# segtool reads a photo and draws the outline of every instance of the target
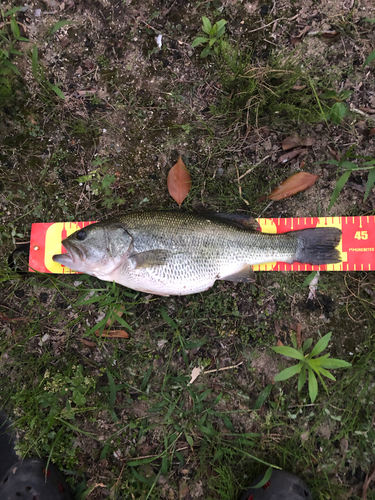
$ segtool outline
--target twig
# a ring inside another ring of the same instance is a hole
[[[375,481],[375,463],[370,469],[370,470],[366,476],[364,483],[364,485],[362,491],[362,497],[361,495],[362,500],[367,500],[367,491],[370,485],[371,481]]]
[[[242,364],[243,364],[243,361],[242,361],[238,363],[239,364],[228,366],[230,367],[224,367],[222,368],[205,371],[202,373],[205,374],[213,373],[217,372],[232,369],[236,368]]]
[[[16,322],[17,321],[27,321],[27,319],[25,318],[19,317],[21,318],[10,318],[6,316],[2,313],[0,311],[0,321]]]
[[[242,197],[242,189],[241,187],[239,173],[237,165],[236,166],[237,177],[239,193],[240,198],[244,201],[246,205],[249,205],[249,202]]]
[[[256,164],[251,167],[253,168],[248,169],[245,173],[238,177],[238,180],[240,180],[244,177],[251,172],[265,160],[271,156],[269,155],[267,155],[267,156],[263,158]]]
[[[261,216],[273,203],[273,199],[264,209],[259,215],[258,217],[262,217]]]
[[[145,21],[143,20],[138,20],[141,22],[145,25],[150,29],[151,29],[156,33],[157,33],[161,34],[161,30],[156,28],[155,28]],[[177,40],[180,45],[185,45],[190,46],[190,44],[182,41],[181,40]],[[163,33],[163,36],[171,39],[174,40],[175,38],[165,33]],[[134,20],[136,21],[135,18]]]
[[[297,15],[291,18],[279,18],[265,25],[255,29],[248,32],[246,33],[252,33],[258,31],[267,27],[282,20],[288,20],[290,21],[295,19],[298,17],[298,13]]]
[[[350,110],[359,114],[368,118],[372,118],[374,117],[364,112],[357,108],[351,103],[350,104]]]

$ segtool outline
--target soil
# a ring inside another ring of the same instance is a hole
[[[327,215],[331,196],[340,173],[328,160],[347,157],[352,161],[375,158],[375,88],[374,63],[362,66],[375,47],[374,0],[249,2],[232,0],[203,2],[135,0],[42,0],[28,3],[16,16],[23,36],[30,40],[17,46],[25,56],[15,59],[23,83],[14,82],[15,96],[0,109],[0,185],[1,257],[5,261],[14,249],[28,242],[31,222],[95,220],[127,211],[178,208],[167,191],[167,173],[181,155],[192,175],[193,186],[185,206],[189,210],[248,212],[261,217],[298,217]],[[41,278],[30,283],[24,275],[21,282],[3,279],[0,294],[3,314],[14,322],[3,321],[3,334],[8,338],[22,334],[14,318],[43,316],[37,334],[28,344],[26,353],[42,356],[46,347],[56,354],[56,366],[67,350],[90,369],[93,376],[102,376],[101,370],[120,353],[129,362],[128,385],[152,366],[156,374],[154,384],[163,382],[162,368],[167,362],[174,376],[186,371],[186,361],[181,353],[168,360],[173,338],[160,314],[160,306],[173,318],[182,317],[182,334],[190,341],[208,339],[206,345],[188,351],[188,364],[198,358],[211,367],[232,367],[243,361],[230,383],[225,376],[203,376],[216,398],[225,389],[228,397],[220,403],[220,410],[235,410],[232,423],[237,432],[258,432],[258,421],[243,414],[280,370],[262,344],[289,343],[291,334],[301,324],[303,339],[333,331],[332,357],[349,357],[366,336],[366,313],[352,298],[361,295],[374,307],[374,282],[369,272],[327,278],[324,289],[307,303],[308,292],[284,273],[265,273],[245,292],[242,284],[220,283],[196,301],[188,297],[161,299],[146,297],[135,304],[133,312],[135,334],[127,344],[89,345],[81,342],[87,325],[92,329],[101,317],[94,304],[86,308],[84,319],[72,304],[78,299],[81,280],[75,284],[77,291],[58,292]],[[219,57],[199,58],[202,47],[191,48],[192,41],[201,31],[202,15],[216,21],[224,17],[229,42],[243,53],[251,54],[246,71],[255,72],[260,91],[268,84],[265,74],[276,64],[286,72],[299,68],[312,77],[317,92],[350,90],[347,115],[340,126],[324,120],[283,120],[283,112],[263,112],[250,123],[245,110],[228,126],[228,117],[213,109],[233,96],[227,91]],[[81,434],[77,439],[80,466],[94,489],[88,499],[107,498],[119,474],[113,470],[125,464],[127,456],[147,456],[156,452],[163,430],[156,414],[149,414],[149,403],[140,399],[137,390],[130,390],[133,406],[124,408],[120,391],[116,396],[115,413],[123,425],[146,418],[155,426],[147,442],[121,444],[121,456],[100,460],[102,445],[118,431],[109,412],[102,410],[94,423],[82,420],[80,429],[98,435],[98,441]],[[364,199],[368,170],[353,171],[329,215],[373,215],[375,211],[375,189]],[[181,444],[187,464],[171,482],[159,480],[161,498],[207,498],[207,483],[190,481],[199,459],[189,456],[187,442]],[[317,182],[305,192],[276,203],[258,200],[285,179],[301,169],[320,176]],[[315,139],[301,155],[285,163],[277,162],[284,153],[281,141],[294,134]],[[35,43],[46,80],[63,92],[65,99],[60,99],[46,83],[34,76],[29,58]],[[357,493],[363,485],[365,471],[361,470],[346,483]],[[135,366],[139,350],[150,352],[149,366]],[[236,342],[240,336],[253,339],[239,354]],[[183,323],[183,310],[190,310],[196,324]],[[48,34],[59,19],[70,21],[53,34]],[[328,439],[335,429],[321,425],[319,432]],[[200,314],[211,307],[212,315],[199,323]],[[22,2],[0,3],[3,12]],[[2,357],[3,368],[12,362],[12,353]],[[58,321],[49,321],[50,310],[58,311]],[[237,177],[251,169],[240,182]],[[160,48],[156,36],[162,35]],[[346,481],[341,470],[340,481]]]

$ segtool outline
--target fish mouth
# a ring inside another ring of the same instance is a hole
[[[63,265],[67,267],[71,267],[75,264],[84,260],[85,256],[81,250],[70,243],[66,241],[62,243],[67,251],[66,253],[58,254],[52,256],[52,260]]]

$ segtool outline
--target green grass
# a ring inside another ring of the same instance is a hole
[[[165,178],[172,158],[184,155],[194,182],[185,206],[186,210],[248,211],[257,217],[268,204],[258,199],[289,174],[289,166],[275,165],[277,151],[263,149],[263,140],[252,150],[253,138],[245,135],[267,125],[275,145],[278,139],[297,130],[307,136],[317,123],[322,134],[334,137],[352,133],[346,121],[335,125],[327,119],[335,99],[342,105],[346,95],[340,94],[341,74],[334,65],[324,74],[319,65],[321,54],[302,61],[304,48],[272,51],[264,58],[262,41],[250,36],[235,46],[227,23],[228,41],[236,51],[221,46],[219,53],[202,62],[198,54],[188,57],[196,71],[187,80],[167,76],[179,59],[164,67],[168,57],[182,50],[177,42],[171,53],[165,40],[162,51],[152,51],[155,32],[147,27],[131,26],[132,37],[139,36],[138,72],[126,73],[119,62],[134,43],[125,32],[125,47],[106,51],[92,56],[99,66],[97,88],[106,88],[107,96],[62,100],[58,90],[68,92],[67,81],[58,88],[53,67],[44,70],[43,50],[34,50],[32,62],[39,93],[30,105],[28,82],[15,97],[16,105],[0,111],[9,129],[0,146],[1,227],[1,266],[0,400],[19,428],[19,454],[47,456],[66,472],[78,499],[102,499],[104,489],[114,499],[178,498],[187,489],[198,498],[234,500],[254,478],[271,464],[302,476],[318,500],[337,499],[349,491],[353,476],[369,471],[375,456],[373,427],[375,324],[370,273],[322,273],[318,291],[333,299],[330,315],[319,308],[306,311],[305,273],[259,273],[257,282],[245,285],[219,282],[208,292],[186,297],[155,298],[85,276],[18,275],[7,268],[7,257],[17,243],[26,242],[32,221],[97,219],[123,210],[175,208],[167,193]],[[336,372],[337,381],[328,380],[327,393],[320,391],[312,405],[306,386],[298,392],[297,380],[272,385],[272,376],[291,364],[271,351],[278,338],[288,346],[298,321],[303,321],[305,338],[317,339],[332,330],[331,356],[352,362],[353,368]],[[128,330],[131,339],[107,340],[94,334],[115,318],[114,328]],[[271,213],[294,215],[295,207],[308,201],[308,192],[294,197],[295,205],[275,204]],[[12,41],[11,25],[4,27],[1,48]],[[193,383],[189,384],[194,367],[204,370]],[[163,15],[155,11],[148,22],[161,22]],[[85,90],[97,84],[82,76]],[[361,214],[360,206],[348,206],[349,213]],[[328,46],[324,54],[330,57],[337,48]],[[162,70],[163,84],[152,78]],[[205,13],[211,19],[220,19],[222,14]],[[336,88],[326,101],[320,95]],[[237,179],[251,169],[241,181],[241,196]],[[327,205],[332,191],[326,188]],[[326,180],[336,180],[334,171]],[[13,86],[17,77],[9,73]]]
[[[374,432],[371,426],[374,396],[375,346],[371,331],[357,338],[356,345],[362,346],[352,359],[353,368],[337,374],[337,382],[328,381],[329,395],[319,393],[314,405],[309,404],[306,389],[299,396],[294,382],[285,387],[275,386],[259,410],[253,409],[264,383],[252,366],[256,354],[265,351],[277,363],[278,359],[269,348],[273,340],[261,334],[263,323],[267,334],[272,328],[275,315],[261,317],[260,310],[273,296],[274,291],[267,286],[268,279],[265,272],[259,289],[251,285],[246,287],[249,302],[259,309],[249,330],[247,314],[239,312],[243,305],[243,297],[239,304],[224,284],[211,292],[181,299],[153,299],[150,303],[140,294],[124,294],[123,288],[109,284],[100,287],[96,279],[79,277],[82,283],[78,288],[71,286],[75,278],[55,279],[33,278],[24,284],[27,322],[9,322],[0,342],[1,370],[1,398],[14,417],[21,436],[19,448],[23,455],[32,453],[46,456],[66,470],[72,484],[80,485],[88,452],[94,460],[104,460],[116,473],[101,479],[119,499],[129,490],[136,498],[156,498],[161,492],[160,477],[173,489],[178,487],[177,470],[183,471],[188,485],[201,481],[209,498],[234,499],[252,478],[269,464],[290,470],[304,477],[318,498],[333,498],[346,488],[328,480],[333,471],[346,474],[360,466],[367,471],[374,452]],[[131,340],[105,341],[93,336],[95,317],[105,314],[98,326],[114,315],[121,305],[125,308],[123,328],[129,323],[134,331]],[[52,291],[56,305],[66,299],[63,309],[56,308],[51,318],[47,307],[32,303],[28,297],[30,286],[35,290]],[[223,367],[224,356],[233,367],[242,360],[244,365],[224,371],[200,376],[193,384],[189,384],[192,368],[202,365],[206,371]],[[369,325],[374,324],[374,314],[363,295],[356,305],[367,316]],[[119,451],[127,459],[120,484],[115,486],[122,464],[115,456]],[[345,456],[338,451],[342,439],[348,441],[348,450]],[[80,342],[81,337],[97,346],[90,349]],[[303,283],[296,276],[295,294]],[[76,297],[73,301],[66,296],[73,289]],[[47,316],[52,329],[43,329]],[[52,338],[41,341],[47,331]],[[324,283],[332,294],[331,283]]]

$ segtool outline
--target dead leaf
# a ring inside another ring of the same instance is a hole
[[[305,139],[300,138],[298,135],[292,135],[283,140],[282,144],[282,148],[284,151],[290,149],[303,146],[305,147],[313,145],[316,141],[314,138],[308,137]]]
[[[309,438],[309,431],[305,431],[307,432],[302,433],[300,437],[301,437],[301,441],[303,442],[307,442]]]
[[[95,333],[96,337],[107,338],[129,338],[130,336],[126,331],[122,330],[114,330],[108,331],[110,330],[105,330],[101,333],[98,329]]]
[[[191,497],[188,485],[187,484],[184,480],[180,483],[179,490],[179,500],[191,500],[192,497]]]
[[[293,175],[286,180],[279,186],[272,191],[268,196],[268,198],[274,201],[277,201],[291,196],[310,187],[315,183],[319,176],[305,172],[300,172]]]
[[[85,346],[90,347],[97,347],[97,344],[96,343],[85,339],[81,339],[81,344],[82,342]]]
[[[276,336],[279,336],[280,333],[280,329],[281,325],[280,326],[280,321],[276,320],[275,319],[274,324]]]
[[[107,321],[105,326],[109,328],[117,319],[117,317],[122,317],[123,314],[125,310],[125,306],[121,305],[118,309],[113,312],[115,312],[115,316],[110,317]]]
[[[341,159],[341,157],[340,153],[335,150],[334,150],[328,146],[328,149],[331,155],[338,161],[342,160]]]
[[[277,342],[277,346],[284,346],[284,345],[281,340],[278,339]]]
[[[297,346],[299,349],[302,345],[302,337],[301,333],[302,329],[301,323],[299,323],[297,324],[296,333]]]
[[[360,107],[359,109],[364,112],[368,113],[369,114],[375,114],[375,109],[364,107]]]
[[[375,135],[375,128],[372,128],[369,133],[369,137],[374,137]]]
[[[297,150],[290,151],[290,152],[283,155],[278,159],[278,163],[285,163],[293,159],[302,154],[306,154],[307,153],[307,149],[295,149]]]
[[[290,40],[292,45],[295,46],[301,43],[302,43],[302,41],[300,37],[298,36],[291,36],[291,39]]]
[[[371,484],[371,482],[375,480],[375,464],[373,464],[366,476],[363,487],[362,492],[362,497],[361,495],[362,500],[367,500],[367,491],[369,488]]]
[[[180,157],[178,161],[171,169],[168,174],[167,180],[167,184],[169,193],[173,199],[177,202],[180,208],[182,203],[185,199],[189,192],[191,188],[191,177],[187,168]]]
[[[291,37],[291,42],[294,46],[300,43],[301,43],[303,35],[304,36],[310,30],[310,26],[305,26],[299,34]]]
[[[197,378],[200,374],[200,373],[204,372],[204,368],[202,367],[194,367],[191,373],[191,381],[190,379],[189,384],[193,383]]]
[[[330,41],[336,39],[340,36],[340,32],[331,30],[332,31],[322,31],[320,34],[322,39],[328,41]]]
[[[299,91],[304,89],[308,86],[304,85],[295,85],[291,88],[293,88],[293,90]]]

